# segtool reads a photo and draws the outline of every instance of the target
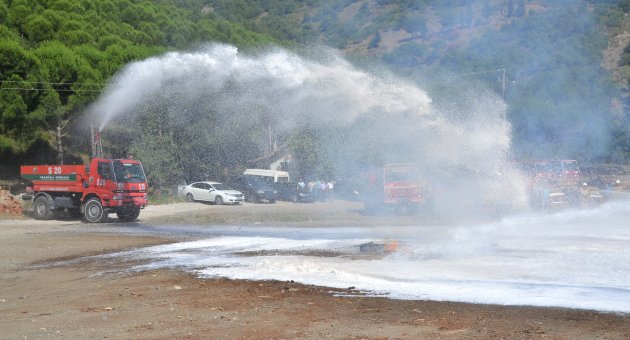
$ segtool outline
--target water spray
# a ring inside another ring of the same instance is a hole
[[[443,189],[445,199],[436,201],[451,211],[454,206],[468,204],[480,196],[496,201],[511,200],[516,206],[524,202],[524,190],[518,190],[518,178],[494,178],[490,176],[505,162],[510,150],[511,128],[505,117],[506,107],[498,94],[479,90],[457,94],[457,104],[445,110],[435,107],[428,93],[412,82],[385,73],[377,74],[358,69],[333,51],[317,52],[317,58],[304,57],[281,49],[274,49],[254,55],[242,54],[233,46],[215,44],[195,52],[173,52],[130,64],[116,76],[113,83],[92,107],[92,112],[106,112],[99,118],[101,130],[111,121],[122,115],[135,115],[150,111],[149,107],[157,105],[178,125],[196,121],[205,116],[214,124],[223,126],[233,133],[247,133],[273,125],[275,136],[289,135],[295,130],[304,128],[322,132],[343,129],[343,139],[336,147],[338,162],[347,162],[353,159],[354,150],[366,149],[366,145],[375,145],[387,161],[415,162],[423,166],[430,180]],[[268,134],[266,129],[260,141],[262,151],[269,146]],[[492,197],[498,192],[512,192],[511,196]],[[347,170],[355,165],[339,166]],[[360,168],[348,172],[360,173]],[[474,211],[477,206],[465,208]]]

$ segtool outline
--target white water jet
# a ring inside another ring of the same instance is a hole
[[[308,59],[279,48],[253,55],[242,54],[234,46],[215,44],[195,52],[173,52],[130,64],[118,74],[106,92],[90,109],[100,119],[100,130],[119,116],[137,114],[154,104],[166,107],[174,124],[187,124],[186,115],[209,115],[211,121],[228,129],[245,126],[253,129],[270,123],[278,135],[286,134],[297,128],[314,128],[321,129],[346,127],[353,132],[344,136],[344,143],[362,144],[368,139],[379,145],[392,144],[385,152],[391,157],[421,164],[442,193],[444,209],[450,209],[455,205],[479,205],[479,197],[490,202],[510,200],[509,205],[522,206],[526,200],[520,176],[504,173],[495,175],[510,153],[511,127],[505,116],[506,106],[497,95],[477,89],[468,93],[454,93],[461,104],[443,112],[435,108],[428,94],[415,84],[389,75],[375,74],[358,69],[332,51],[316,51],[319,57]],[[405,145],[404,150],[397,150],[399,145]]]

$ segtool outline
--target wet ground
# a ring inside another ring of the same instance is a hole
[[[75,260],[100,262],[109,259],[128,264],[119,270],[132,272],[167,268],[187,271],[201,278],[217,278],[290,281],[337,288],[354,287],[368,294],[400,299],[417,299],[443,301],[578,308],[630,313],[630,284],[626,279],[630,274],[630,201],[617,201],[589,209],[559,211],[551,214],[525,213],[490,222],[481,222],[466,224],[397,226],[393,225],[310,227],[287,224],[280,226],[254,225],[206,225],[138,224],[133,226],[113,224],[98,227],[98,232],[184,238],[182,242]]]
[[[144,211],[140,223],[87,225],[74,221],[0,221],[0,277],[4,283],[0,289],[0,338],[254,338],[516,338],[625,339],[630,332],[627,314],[618,313],[627,307],[627,254],[628,248],[627,205],[610,205],[591,210],[529,215],[494,221],[427,223],[409,224],[410,218],[363,217],[350,205],[321,203],[317,205],[291,205],[220,207],[197,204],[176,206],[181,215],[169,213],[173,207]],[[582,309],[522,307],[542,302],[550,307],[562,303],[589,303]],[[269,223],[270,219],[283,219],[279,211],[300,215],[304,221]],[[247,223],[210,224],[193,222],[208,219]],[[472,298],[481,300],[473,304],[429,300],[465,301]],[[594,312],[590,309],[618,311],[611,313]],[[308,213],[317,207],[320,217]],[[385,253],[385,244],[396,247]]]

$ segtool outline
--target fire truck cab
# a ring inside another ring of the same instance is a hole
[[[368,210],[379,210],[380,208],[389,207],[399,210],[408,211],[415,211],[422,205],[427,203],[428,197],[428,185],[421,180],[417,166],[411,163],[391,163],[363,174],[366,191],[363,192],[363,199]]]

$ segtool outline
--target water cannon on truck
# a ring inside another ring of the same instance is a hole
[[[140,161],[133,159],[112,159],[104,157],[99,132],[92,130],[92,155],[89,165],[22,165],[20,171],[22,177],[32,183],[32,194],[30,198],[33,205],[32,213],[35,219],[42,220],[52,219],[56,211],[67,211],[70,216],[77,218],[82,217],[86,222],[97,223],[104,221],[110,213],[115,213],[120,220],[126,222],[135,221],[138,217],[141,209],[148,205],[147,191],[148,187],[144,170]]]

